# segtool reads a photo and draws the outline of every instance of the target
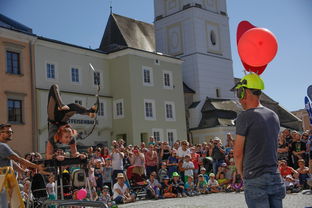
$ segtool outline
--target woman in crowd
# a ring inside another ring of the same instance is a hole
[[[284,134],[280,134],[279,136],[278,143],[278,150],[277,148],[278,155],[278,160],[286,160],[287,162],[288,158],[288,154],[289,150],[288,145],[286,142],[286,138],[285,138]]]
[[[117,203],[115,204],[120,204],[134,202],[136,197],[135,194],[130,194],[130,191],[128,187],[124,182],[125,182],[125,178],[123,174],[124,173],[118,173],[117,176],[117,183],[114,184],[113,189],[113,200]]]
[[[145,155],[146,174],[148,178],[151,173],[151,172],[156,171],[157,171],[158,159],[158,155],[156,151],[154,149],[154,145],[150,144],[149,146],[149,150],[148,151]]]

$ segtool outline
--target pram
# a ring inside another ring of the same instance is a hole
[[[147,194],[146,190],[147,184],[145,177],[145,173],[140,175],[135,172],[141,172],[139,171],[133,171],[138,167],[133,166],[129,166],[127,169],[126,173],[127,181],[130,187],[129,186],[130,191],[135,193],[138,199],[146,198]]]
[[[46,190],[46,181],[44,176],[40,174],[35,174],[32,179],[31,184],[31,191],[33,195],[34,199],[31,203],[30,207],[39,208],[43,203],[43,202],[47,200],[48,196]],[[27,206],[29,203],[30,202],[27,202]]]

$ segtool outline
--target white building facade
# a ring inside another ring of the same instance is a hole
[[[196,92],[193,97],[194,102],[200,101],[197,106],[189,110],[190,115],[189,124],[189,128],[197,128],[200,122],[202,116],[201,111],[207,97],[212,98],[229,99],[233,98],[233,93],[229,91],[234,85],[230,43],[229,24],[226,8],[226,0],[154,0],[155,18],[155,29],[156,49],[160,52],[178,57],[184,60],[183,67],[183,81]]]

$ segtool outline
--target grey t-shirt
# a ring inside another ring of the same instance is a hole
[[[246,110],[239,115],[236,122],[236,134],[243,136],[245,136],[245,140],[244,153],[243,164],[244,178],[249,179],[254,178],[260,176],[265,173],[278,173],[277,162],[277,158],[278,136],[280,130],[280,126],[279,119],[276,113],[269,109],[261,106],[261,107]]]
[[[12,162],[8,157],[12,155],[16,155],[15,151],[14,153],[13,151],[7,144],[0,142],[0,167],[10,166],[13,167],[12,164]]]

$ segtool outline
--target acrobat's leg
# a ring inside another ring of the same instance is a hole
[[[59,91],[59,89],[58,85],[54,84],[50,87],[48,98],[48,105],[47,107],[48,119],[54,121],[56,116],[55,114],[57,113],[58,109],[59,108],[63,108],[61,107],[65,106],[62,101],[61,98]]]

